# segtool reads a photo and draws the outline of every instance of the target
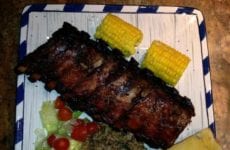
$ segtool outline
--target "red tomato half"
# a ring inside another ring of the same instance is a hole
[[[78,127],[77,126],[85,124],[85,121],[81,119],[76,119],[76,120],[73,125],[74,127]]]
[[[68,149],[70,145],[70,143],[68,139],[66,138],[59,138],[55,140],[54,140],[53,144],[53,148],[56,150],[68,150]]]
[[[57,137],[53,134],[52,134],[48,137],[47,142],[50,147],[52,147],[53,143],[56,138]]]
[[[95,122],[89,122],[89,124],[88,122],[86,126],[89,134],[93,134],[97,132],[99,129],[99,127],[97,123]]]
[[[76,140],[79,141],[83,142],[87,139],[88,135],[88,131],[86,125],[82,124],[83,125],[79,125],[73,128],[73,130],[71,134],[71,137]]]
[[[65,107],[65,103],[62,101],[60,95],[58,98],[57,96],[57,100],[56,98],[54,105],[55,103],[55,108],[58,109],[64,108]]]
[[[58,110],[58,114],[56,115],[58,115],[58,119],[62,121],[66,121],[71,119],[72,117],[72,112],[69,108],[65,107],[63,108],[62,108]]]

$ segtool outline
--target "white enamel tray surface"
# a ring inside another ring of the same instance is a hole
[[[137,48],[138,53],[134,56],[138,61],[142,60],[143,56],[153,40],[160,40],[175,48],[184,54],[190,57],[191,61],[176,87],[179,91],[181,95],[189,97],[194,105],[196,116],[192,118],[192,121],[177,139],[179,141],[187,137],[204,128],[209,127],[214,131],[215,130],[214,123],[211,91],[209,67],[207,46],[206,41],[205,27],[202,15],[198,10],[191,8],[152,6],[133,6],[111,5],[77,5],[70,4],[66,5],[31,5],[26,7],[23,12],[22,17],[20,45],[19,54],[21,58],[26,54],[31,52],[50,38],[52,33],[62,26],[64,21],[68,22],[75,26],[80,30],[86,31],[93,37],[96,28],[107,13],[111,12],[137,27],[142,31],[144,35],[143,40]],[[39,115],[39,111],[43,101],[49,100],[53,100],[59,95],[55,91],[47,92],[44,88],[44,84],[38,81],[34,83],[29,82],[25,75],[19,75],[18,79],[16,123],[15,150],[30,150],[34,149],[34,144],[36,137],[34,133],[35,129],[41,128],[41,123]],[[80,116],[85,117],[86,115]]]

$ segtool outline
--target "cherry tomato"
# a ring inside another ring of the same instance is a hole
[[[52,147],[53,143],[56,138],[57,137],[53,134],[52,134],[48,137],[47,142],[50,147]]]
[[[68,139],[66,138],[59,138],[55,140],[54,140],[53,144],[53,148],[56,150],[68,150],[68,149],[70,145],[70,143]]]
[[[82,124],[83,125],[79,125],[76,127],[74,127],[72,133],[71,132],[71,137],[76,140],[79,141],[83,142],[86,141],[86,140],[88,136],[88,131],[86,125]]]
[[[60,96],[58,96],[57,99],[56,98],[54,105],[55,103],[55,108],[58,109],[64,108],[65,107],[65,103],[62,101]]]
[[[99,128],[98,124],[95,122],[89,122],[88,124],[87,122],[86,128],[87,126],[87,130],[89,134],[93,134],[97,132]]]
[[[65,108],[62,108],[58,110],[58,114],[56,115],[58,115],[58,119],[62,121],[66,121],[71,119],[72,117],[72,111],[67,107],[63,107]]]
[[[78,127],[77,126],[85,124],[84,120],[80,119],[76,119],[75,123],[73,125],[74,127]]]

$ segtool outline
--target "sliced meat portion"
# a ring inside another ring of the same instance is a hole
[[[102,120],[107,122],[111,124],[117,119],[124,110],[129,108],[128,105],[130,105],[130,102],[126,101],[125,100],[122,104],[121,98],[123,94],[130,90],[128,78],[131,75],[127,73],[124,73],[115,80],[108,84],[97,89],[97,90],[90,100],[89,101],[90,107],[94,108],[92,114],[98,114],[96,113],[102,114],[99,120]],[[118,106],[119,104],[119,108]]]
[[[110,77],[105,85],[98,88],[97,89],[88,101],[91,112],[89,113],[93,115],[93,116],[96,115],[97,120],[102,121],[104,121],[110,124],[113,124],[122,117],[123,117],[128,110],[130,110],[135,103],[136,98],[140,96],[141,95],[141,91],[147,87],[149,85],[143,80],[139,79],[138,75],[134,77],[129,67],[128,68],[120,69],[122,71],[115,74],[114,74]]]
[[[104,64],[99,67],[95,68],[93,72],[83,79],[80,83],[75,86],[73,90],[76,95],[79,96],[88,95],[86,96],[92,95],[92,94],[96,89],[98,87],[104,84],[106,80],[112,71],[117,69],[118,63],[116,61],[108,60],[104,62]]]
[[[86,76],[102,65],[104,60],[102,54],[98,53],[96,53],[95,49],[90,48],[83,44],[79,47],[81,48],[74,48],[72,47],[67,50],[63,53],[60,54],[55,57],[55,67],[57,71],[57,75],[58,77],[64,85],[65,86],[70,88],[71,89],[76,87],[81,82],[86,78]]]
[[[122,120],[119,120],[120,124],[124,127],[136,134],[137,137],[141,139],[147,139],[149,143],[153,146],[158,145],[163,148],[167,148],[164,146],[168,144],[173,144],[177,135],[182,131],[188,122],[190,122],[190,117],[188,116],[194,115],[188,111],[186,107],[182,108],[172,97],[166,94],[160,89],[151,89],[155,92],[152,91],[145,97],[140,100],[138,104],[134,105],[133,107]],[[140,134],[142,132],[145,134]]]

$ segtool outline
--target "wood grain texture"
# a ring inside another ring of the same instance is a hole
[[[155,5],[184,6],[194,7],[200,9],[203,13],[205,18],[208,35],[208,43],[211,68],[211,76],[214,100],[215,117],[217,129],[217,139],[225,150],[229,149],[230,145],[230,125],[229,127],[230,119],[230,98],[230,82],[229,78],[230,70],[230,64],[229,60],[230,54],[229,45],[230,39],[229,34],[230,36],[230,1],[228,0],[179,0],[175,1],[167,0],[153,0],[149,1],[143,0],[130,0],[126,1],[118,0],[119,1],[111,0],[79,0],[75,1],[69,0],[70,1],[60,0],[26,0],[22,1],[18,0],[6,1],[0,0],[0,15],[1,21],[0,25],[1,29],[0,36],[0,42],[1,46],[0,53],[0,102],[0,112],[2,115],[0,118],[0,148],[5,150],[9,149],[13,149],[14,122],[15,102],[16,76],[13,69],[17,61],[17,50],[19,42],[19,35],[20,15],[22,10],[25,5],[33,3],[58,3],[75,2],[79,3],[108,4],[138,4],[147,5],[151,4]]]

